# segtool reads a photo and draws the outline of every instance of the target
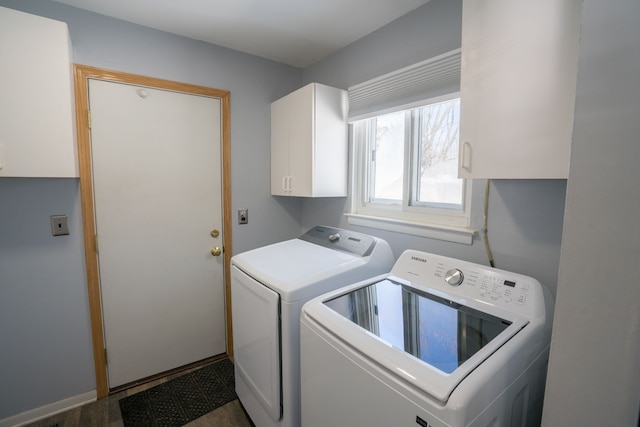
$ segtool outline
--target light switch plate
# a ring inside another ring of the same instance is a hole
[[[67,220],[67,215],[50,215],[51,231],[53,236],[69,235]]]

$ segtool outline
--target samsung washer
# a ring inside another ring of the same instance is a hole
[[[231,257],[232,319],[236,393],[256,427],[300,427],[300,401],[299,321],[302,305],[314,297],[346,285],[387,272],[392,267],[394,260],[390,247],[384,240],[351,231],[317,225],[300,237],[253,250]]]
[[[304,306],[301,318],[301,343],[302,425],[306,427],[347,426],[417,426],[428,427],[461,426],[539,426],[540,422],[554,306],[550,292],[532,278],[454,259],[416,251],[405,251],[389,273],[366,280],[316,298]]]

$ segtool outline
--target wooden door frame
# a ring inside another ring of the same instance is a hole
[[[222,90],[171,81],[75,64],[74,71],[77,137],[84,241],[88,292],[97,395],[98,399],[109,394],[105,349],[96,241],[92,172],[89,112],[88,79],[96,79],[118,83],[122,83],[213,97],[221,99],[221,123],[222,129],[221,154],[223,237],[223,270],[225,297],[227,352],[231,356],[233,347],[231,324],[230,262],[232,253],[231,224],[230,146],[230,92]]]

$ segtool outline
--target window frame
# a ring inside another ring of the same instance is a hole
[[[418,115],[418,108],[461,97],[458,91],[440,96],[428,98],[422,101],[377,112],[353,120],[349,126],[352,154],[351,170],[352,194],[350,212],[346,214],[349,223],[434,238],[461,243],[471,244],[475,231],[470,228],[471,212],[472,181],[468,179],[463,180],[463,197],[461,210],[444,207],[412,205],[411,200],[417,184],[417,156],[411,152],[418,149],[412,142],[419,125],[419,120],[410,118]],[[382,200],[375,202],[368,201],[372,178],[370,167],[372,163],[371,132],[375,132],[375,123],[369,119],[399,111],[405,111],[405,129],[403,165],[403,199],[401,204],[388,203]]]

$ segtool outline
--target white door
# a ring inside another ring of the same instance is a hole
[[[109,384],[111,388],[226,352],[224,277],[223,256],[212,256],[212,247],[222,247],[221,116],[221,100],[215,98],[139,86],[89,79],[89,102],[91,113],[91,147],[99,269]],[[219,236],[214,238],[210,232],[219,229]]]

